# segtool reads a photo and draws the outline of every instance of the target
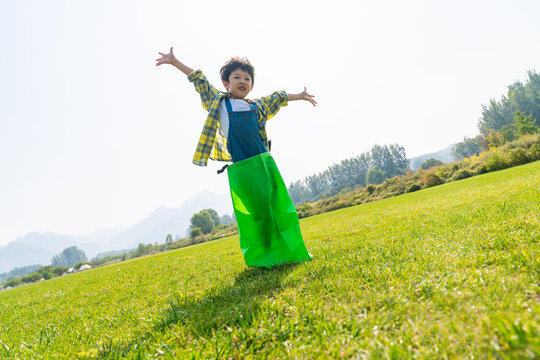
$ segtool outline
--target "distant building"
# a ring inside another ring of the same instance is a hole
[[[80,266],[79,271],[82,271],[92,268],[91,266],[87,264],[84,264]]]

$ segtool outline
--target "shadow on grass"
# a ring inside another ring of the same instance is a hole
[[[170,327],[181,326],[184,334],[192,338],[210,338],[212,333],[234,327],[247,327],[251,326],[259,311],[264,300],[285,289],[282,281],[299,263],[280,265],[270,269],[262,268],[249,268],[237,275],[233,285],[210,288],[205,295],[197,299],[177,295],[176,299],[169,299],[169,308],[164,311],[162,318],[155,326],[154,331],[131,340],[107,344],[100,348],[99,357],[104,359],[121,358],[129,354],[137,353],[141,357],[145,352],[145,348],[152,345],[152,339],[157,340],[161,334],[168,332]]]
[[[260,309],[262,301],[276,293],[283,290],[283,279],[299,264],[285,264],[270,269],[260,268],[252,268],[246,269],[235,278],[234,285],[210,289],[201,299],[178,298],[173,301],[169,300],[170,306],[165,315],[163,320],[158,324],[158,328],[165,328],[174,324],[181,324],[194,334],[205,337],[215,331],[228,327],[239,326],[250,326],[254,317]]]

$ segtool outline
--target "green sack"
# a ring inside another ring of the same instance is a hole
[[[235,163],[228,167],[228,175],[233,205],[239,230],[240,244],[246,264],[252,267],[271,267],[278,264],[304,261],[312,258],[304,244],[301,233],[297,214],[278,169],[271,155],[267,152]]]

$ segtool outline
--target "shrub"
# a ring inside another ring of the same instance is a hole
[[[15,278],[5,283],[4,286],[9,287],[13,287],[17,286],[21,284],[21,278]]]
[[[501,147],[501,152],[505,152],[510,149],[521,148],[525,149],[529,149],[535,144],[539,144],[540,142],[540,137],[539,133],[534,135],[527,135],[523,136],[516,140],[505,144]]]
[[[442,165],[443,163],[443,162],[439,160],[434,158],[429,158],[431,159],[427,159],[424,163],[423,162],[420,166],[421,169],[426,170],[432,167]]]
[[[485,169],[489,172],[504,169],[508,167],[509,167],[509,165],[501,154],[495,152],[486,156],[484,163]]]
[[[474,175],[483,174],[487,172],[487,170],[485,164],[481,163],[475,163],[477,164],[473,164],[468,168],[470,169],[472,174]]]
[[[375,165],[371,167],[367,173],[366,178],[366,182],[369,184],[378,184],[382,183],[385,179],[385,175],[383,171]]]
[[[532,145],[529,151],[529,153],[532,161],[533,160],[540,160],[540,144],[536,143]]]
[[[198,236],[201,236],[202,234],[201,228],[197,227],[195,227],[190,230],[190,237],[193,239]]]
[[[437,175],[433,173],[425,173],[423,177],[423,181],[426,187],[429,187],[438,185],[442,183],[442,182],[441,178]]]
[[[53,278],[54,276],[54,267],[50,265],[46,266],[44,266],[39,269],[38,272],[41,276],[42,277],[47,280]]]
[[[337,210],[343,208],[349,207],[354,205],[353,203],[345,201],[339,201],[341,202],[336,202],[332,204],[328,207],[327,211],[332,211]]]
[[[447,179],[449,175],[445,170],[445,169],[446,168],[441,166],[437,171],[437,175],[442,179]]]
[[[303,218],[306,217],[311,216],[312,205],[308,203],[305,203],[303,204],[297,208],[297,211],[299,218]]]
[[[460,180],[463,179],[471,177],[473,174],[469,171],[465,169],[464,169],[456,172],[452,177],[452,181]]]
[[[70,268],[66,266],[61,266],[57,267],[54,267],[53,271],[55,275],[55,276],[59,276],[66,272],[66,271]]]
[[[407,190],[408,193],[420,190],[421,188],[422,187],[418,184],[413,184],[409,186]]]
[[[527,153],[524,149],[518,148],[517,149],[513,149],[509,150],[506,154],[506,160],[510,166],[514,166],[524,164],[528,162],[529,161],[529,157]]]
[[[374,185],[370,184],[365,187],[367,188],[365,188],[368,193],[368,194],[372,195],[376,188]]]
[[[25,283],[29,283],[37,281],[42,278],[42,276],[39,272],[35,272],[25,276],[20,280]]]

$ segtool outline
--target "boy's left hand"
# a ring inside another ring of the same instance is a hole
[[[306,87],[304,87],[304,91],[300,93],[296,94],[287,94],[288,96],[289,101],[300,100],[304,100],[309,101],[314,107],[317,103],[314,99],[315,96],[308,93]]]
[[[316,106],[317,102],[313,99],[315,96],[308,93],[307,91],[307,87],[304,87],[304,91],[300,94],[303,100],[309,101],[313,106]]]

